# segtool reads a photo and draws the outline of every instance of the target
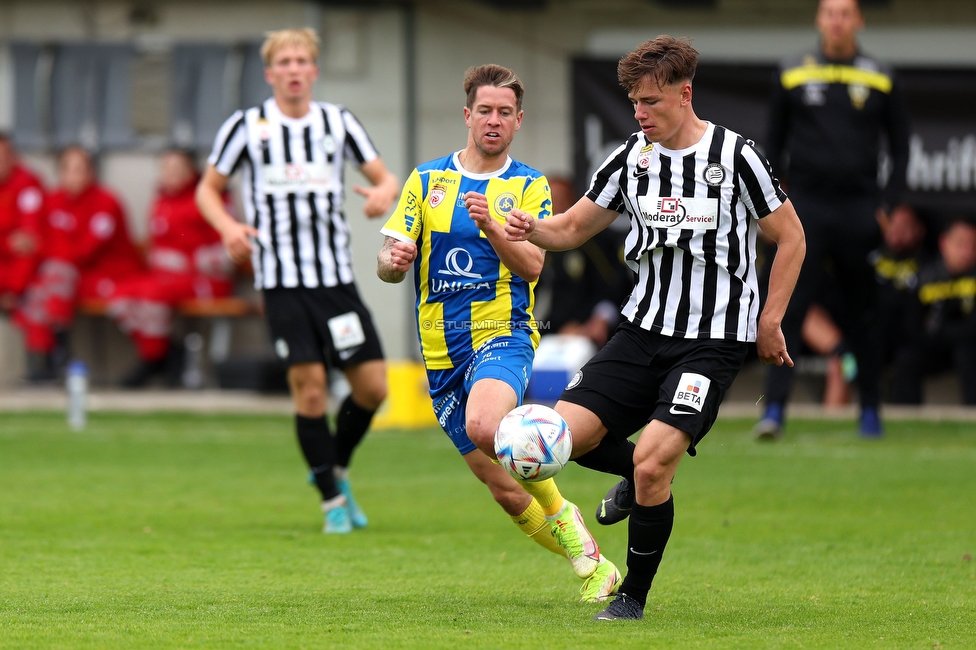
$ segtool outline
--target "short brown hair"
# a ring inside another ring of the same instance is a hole
[[[618,64],[618,82],[629,93],[639,86],[647,75],[651,75],[661,87],[685,80],[690,82],[694,77],[698,60],[698,52],[691,46],[688,38],[677,39],[667,35],[661,35],[640,45],[632,52],[623,57]]]
[[[490,86],[500,88],[511,88],[515,94],[517,111],[521,111],[524,88],[521,82],[512,70],[499,65],[489,64],[470,68],[466,71],[463,88],[466,94],[466,105],[469,109],[473,108],[476,95],[479,88],[483,86]]]
[[[261,47],[260,53],[265,66],[270,66],[274,56],[282,47],[294,45],[306,48],[313,62],[318,60],[320,39],[313,28],[291,28],[266,33],[266,38]]]

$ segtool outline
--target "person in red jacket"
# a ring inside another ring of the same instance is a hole
[[[109,304],[109,313],[135,344],[139,362],[122,380],[122,387],[142,387],[155,376],[165,372],[168,366],[173,310],[179,302],[192,298],[202,299],[229,296],[232,290],[233,264],[224,250],[219,234],[202,216],[195,202],[195,189],[200,176],[193,154],[182,150],[171,150],[164,153],[160,161],[158,191],[149,220],[148,270],[119,282]]]
[[[14,309],[38,265],[46,200],[44,188],[36,176],[19,162],[16,150],[8,135],[0,132],[0,312],[6,312]]]
[[[67,357],[65,335],[72,322],[77,301],[83,299],[107,299],[114,293],[116,282],[143,269],[141,255],[130,238],[124,210],[115,195],[97,183],[93,158],[83,148],[73,146],[63,150],[58,159],[59,187],[49,196],[47,221],[40,266],[26,289],[22,304],[15,313],[14,322],[23,329],[28,357],[28,380],[51,380],[57,377]]]

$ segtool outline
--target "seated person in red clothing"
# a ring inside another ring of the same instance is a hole
[[[108,299],[114,292],[117,281],[142,271],[141,255],[130,239],[124,210],[114,194],[97,183],[94,161],[82,147],[69,147],[60,154],[58,162],[59,186],[49,197],[47,222],[42,247],[42,262],[26,290],[22,303],[15,313],[15,323],[23,329],[28,357],[28,380],[51,380],[57,378],[67,358],[65,335],[72,322],[77,301],[84,299]]]
[[[202,299],[229,296],[232,290],[232,262],[225,252],[219,234],[204,219],[197,208],[194,196],[199,174],[193,154],[180,150],[169,150],[160,159],[158,193],[149,216],[148,270],[119,282],[109,303],[109,313],[135,344],[139,362],[122,380],[123,387],[140,387],[167,370],[174,307],[180,302],[189,299]]]
[[[42,226],[45,215],[45,195],[43,187],[38,178],[19,162],[15,148],[8,135],[0,132],[0,313],[14,310],[39,262]]]

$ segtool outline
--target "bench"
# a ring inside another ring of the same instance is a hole
[[[241,297],[231,296],[230,297],[203,299],[196,298],[179,302],[174,311],[174,317],[190,321],[206,321],[210,324],[207,341],[199,331],[200,327],[190,327],[191,331],[184,336],[184,344],[191,353],[202,353],[206,347],[206,353],[211,363],[216,364],[224,361],[229,357],[232,340],[233,322],[240,318],[263,316],[263,307],[258,301]],[[87,299],[79,302],[77,308],[77,315],[99,318],[108,317],[108,301],[100,299]],[[93,341],[92,356],[99,362],[105,361],[106,355],[104,341],[101,336],[96,335]],[[197,376],[184,375],[184,387],[201,387],[204,378]]]

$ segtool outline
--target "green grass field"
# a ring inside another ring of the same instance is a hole
[[[93,414],[87,432],[69,433],[61,414],[0,414],[0,648],[195,648],[200,647],[415,648],[976,648],[976,473],[976,424],[889,421],[884,441],[859,441],[850,422],[791,421],[786,439],[770,446],[753,443],[748,420],[719,421],[694,458],[685,458],[675,483],[676,527],[641,622],[597,623],[589,619],[601,606],[576,603],[578,585],[569,563],[536,547],[519,532],[467,470],[445,436],[438,432],[371,432],[355,458],[352,479],[371,526],[348,536],[323,536],[315,491],[307,485],[289,417]],[[606,555],[624,567],[627,524],[604,528],[593,523],[592,512],[613,479],[571,465],[558,477],[564,495],[580,504]]]

